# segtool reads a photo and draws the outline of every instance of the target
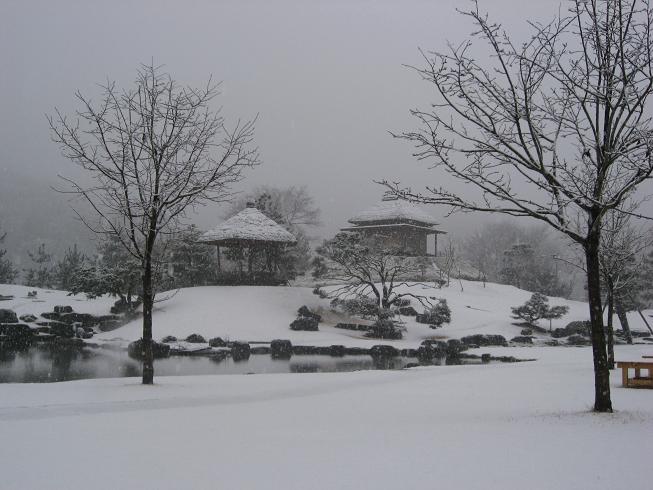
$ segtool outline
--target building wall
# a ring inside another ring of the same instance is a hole
[[[381,233],[371,230],[361,230],[366,235],[371,237],[377,243],[381,244],[389,249],[398,249],[407,255],[416,255],[420,256],[427,255],[427,233],[417,230],[391,230]]]

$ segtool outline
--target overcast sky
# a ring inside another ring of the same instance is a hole
[[[448,39],[455,43],[464,40],[471,29],[469,22],[455,12],[455,8],[470,8],[465,0],[327,1],[117,1],[63,0],[42,2],[2,0],[0,4],[0,171],[0,178],[37,175],[44,188],[56,182],[57,173],[72,174],[74,165],[62,158],[50,138],[44,114],[57,107],[68,113],[74,108],[74,90],[93,96],[98,90],[95,84],[109,78],[125,86],[132,82],[140,62],[162,64],[181,83],[200,86],[211,75],[224,82],[216,108],[221,104],[228,119],[258,117],[256,136],[264,164],[250,172],[242,189],[259,185],[306,185],[324,214],[325,234],[335,231],[350,215],[380,200],[382,190],[373,179],[400,180],[407,185],[437,184],[443,176],[412,159],[410,144],[392,138],[388,132],[410,129],[413,124],[407,110],[417,106],[425,107],[430,99],[429,86],[403,64],[421,64],[418,49],[443,49]],[[558,10],[560,0],[480,0],[481,7],[519,36],[527,31],[526,18],[548,20]],[[198,217],[199,225],[208,226],[219,220],[219,210],[209,209]],[[476,220],[458,220],[444,226],[459,231]],[[445,211],[431,208],[431,214],[439,218]]]

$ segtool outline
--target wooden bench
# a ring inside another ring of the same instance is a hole
[[[641,361],[630,361],[626,362],[617,362],[617,367],[622,368],[622,383],[624,387],[639,388],[653,388],[653,362]],[[636,375],[632,378],[629,377],[629,370],[634,369]],[[642,370],[649,372],[647,377],[641,375]]]

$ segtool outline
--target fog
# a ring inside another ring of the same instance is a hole
[[[387,179],[415,187],[448,183],[444,174],[414,160],[411,145],[390,135],[414,127],[408,109],[429,104],[431,88],[405,65],[421,65],[419,49],[444,49],[448,40],[458,44],[473,28],[455,9],[472,6],[462,1],[284,1],[96,2],[71,0],[55,2],[4,1],[0,6],[0,98],[0,222],[9,232],[7,246],[15,253],[19,242],[23,248],[46,239],[56,248],[64,240],[88,241],[88,233],[77,223],[63,196],[55,194],[50,187],[57,184],[57,175],[75,175],[75,166],[63,158],[51,140],[45,115],[57,107],[67,114],[75,108],[74,91],[90,95],[100,93],[97,84],[110,79],[125,87],[134,80],[139,63],[161,64],[180,83],[196,86],[205,84],[209,76],[222,81],[221,96],[215,101],[229,121],[258,117],[256,139],[264,163],[248,173],[240,192],[264,184],[276,186],[305,185],[322,210],[324,226],[316,233],[326,237],[342,226],[350,215],[380,200],[383,190],[374,180]],[[521,0],[481,1],[481,6],[519,38],[528,31]],[[430,207],[429,212],[442,220],[442,228],[462,236],[487,217],[468,215],[445,218],[446,209]],[[560,1],[529,2],[528,18],[545,20],[556,14]],[[221,209],[209,205],[190,218],[201,227],[213,226],[221,217]]]

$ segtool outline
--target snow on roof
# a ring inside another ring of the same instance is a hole
[[[254,207],[248,207],[225,221],[213,229],[203,234],[198,241],[203,242],[212,242],[232,240],[245,240],[288,243],[295,243],[296,239],[293,235],[276,222],[266,216],[260,211]]]
[[[386,221],[412,221],[432,225],[438,224],[435,220],[416,205],[406,201],[400,200],[388,200],[377,204],[357,214],[347,221],[354,224],[371,222]]]

